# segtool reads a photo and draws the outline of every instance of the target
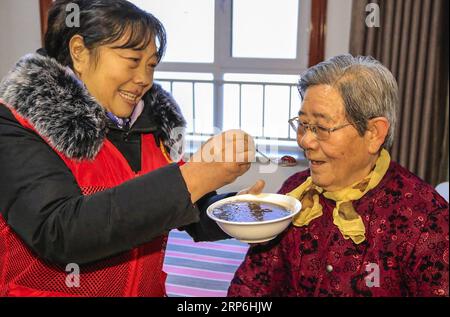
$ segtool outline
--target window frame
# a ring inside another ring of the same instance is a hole
[[[269,74],[273,73],[282,74],[298,74],[301,70],[305,69],[308,64],[308,53],[309,43],[306,38],[310,31],[310,22],[311,0],[299,0],[298,11],[297,39],[296,58],[292,59],[260,58],[246,58],[232,57],[232,0],[219,0],[220,7],[216,5],[216,17],[219,17],[219,24],[215,27],[221,31],[219,43],[223,46],[218,49],[217,62],[224,68],[226,73],[234,72],[245,73],[252,73],[257,69],[258,73],[262,73]],[[270,40],[267,44],[270,45]],[[307,45],[302,45],[304,43]]]

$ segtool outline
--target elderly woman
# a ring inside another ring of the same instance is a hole
[[[153,81],[154,69],[161,59],[166,45],[164,28],[154,16],[123,0],[56,0],[50,11],[44,51],[23,57],[0,85],[0,296],[165,296],[165,274],[162,269],[168,230],[181,227],[197,240],[214,240],[228,237],[205,214],[205,208],[219,197],[213,191],[232,181],[249,169],[248,157],[251,153],[251,140],[242,130],[212,138],[209,149],[215,153],[222,153],[235,136],[243,145],[236,156],[243,159],[239,162],[205,162],[200,152],[194,155],[195,161],[177,164],[181,140],[179,133],[185,123],[179,108],[171,96]],[[65,22],[70,11],[67,6],[76,4],[80,10],[80,27],[69,27]]]
[[[385,67],[372,58],[343,55],[332,58],[309,69],[300,77],[299,90],[303,100],[297,117],[291,119],[290,123],[297,133],[297,140],[309,162],[309,169],[291,176],[278,192],[298,198],[302,203],[302,210],[287,230],[267,244],[251,246],[244,261],[237,271],[229,289],[229,296],[449,296],[449,235],[448,203],[429,185],[407,170],[391,160],[388,150],[393,142],[398,101],[396,80]]]

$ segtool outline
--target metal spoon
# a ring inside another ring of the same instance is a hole
[[[264,162],[259,161],[261,162],[259,163],[266,164],[271,164],[269,163],[278,164],[275,161],[270,158],[265,154],[257,148],[256,147],[256,152],[257,152],[268,161]]]

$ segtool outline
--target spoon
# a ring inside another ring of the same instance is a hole
[[[273,160],[271,159],[265,154],[257,148],[256,147],[256,152],[257,152],[268,161],[264,162],[260,162],[260,163],[265,164],[271,164],[269,163],[278,164]]]

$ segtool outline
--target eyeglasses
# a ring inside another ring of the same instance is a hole
[[[299,117],[295,117],[288,120],[289,123],[292,128],[297,134],[299,137],[303,137],[306,133],[307,130],[310,130],[316,139],[321,141],[325,141],[329,138],[331,133],[335,131],[343,128],[353,124],[349,123],[332,128],[326,128],[319,125],[307,124],[304,123],[299,120]]]

